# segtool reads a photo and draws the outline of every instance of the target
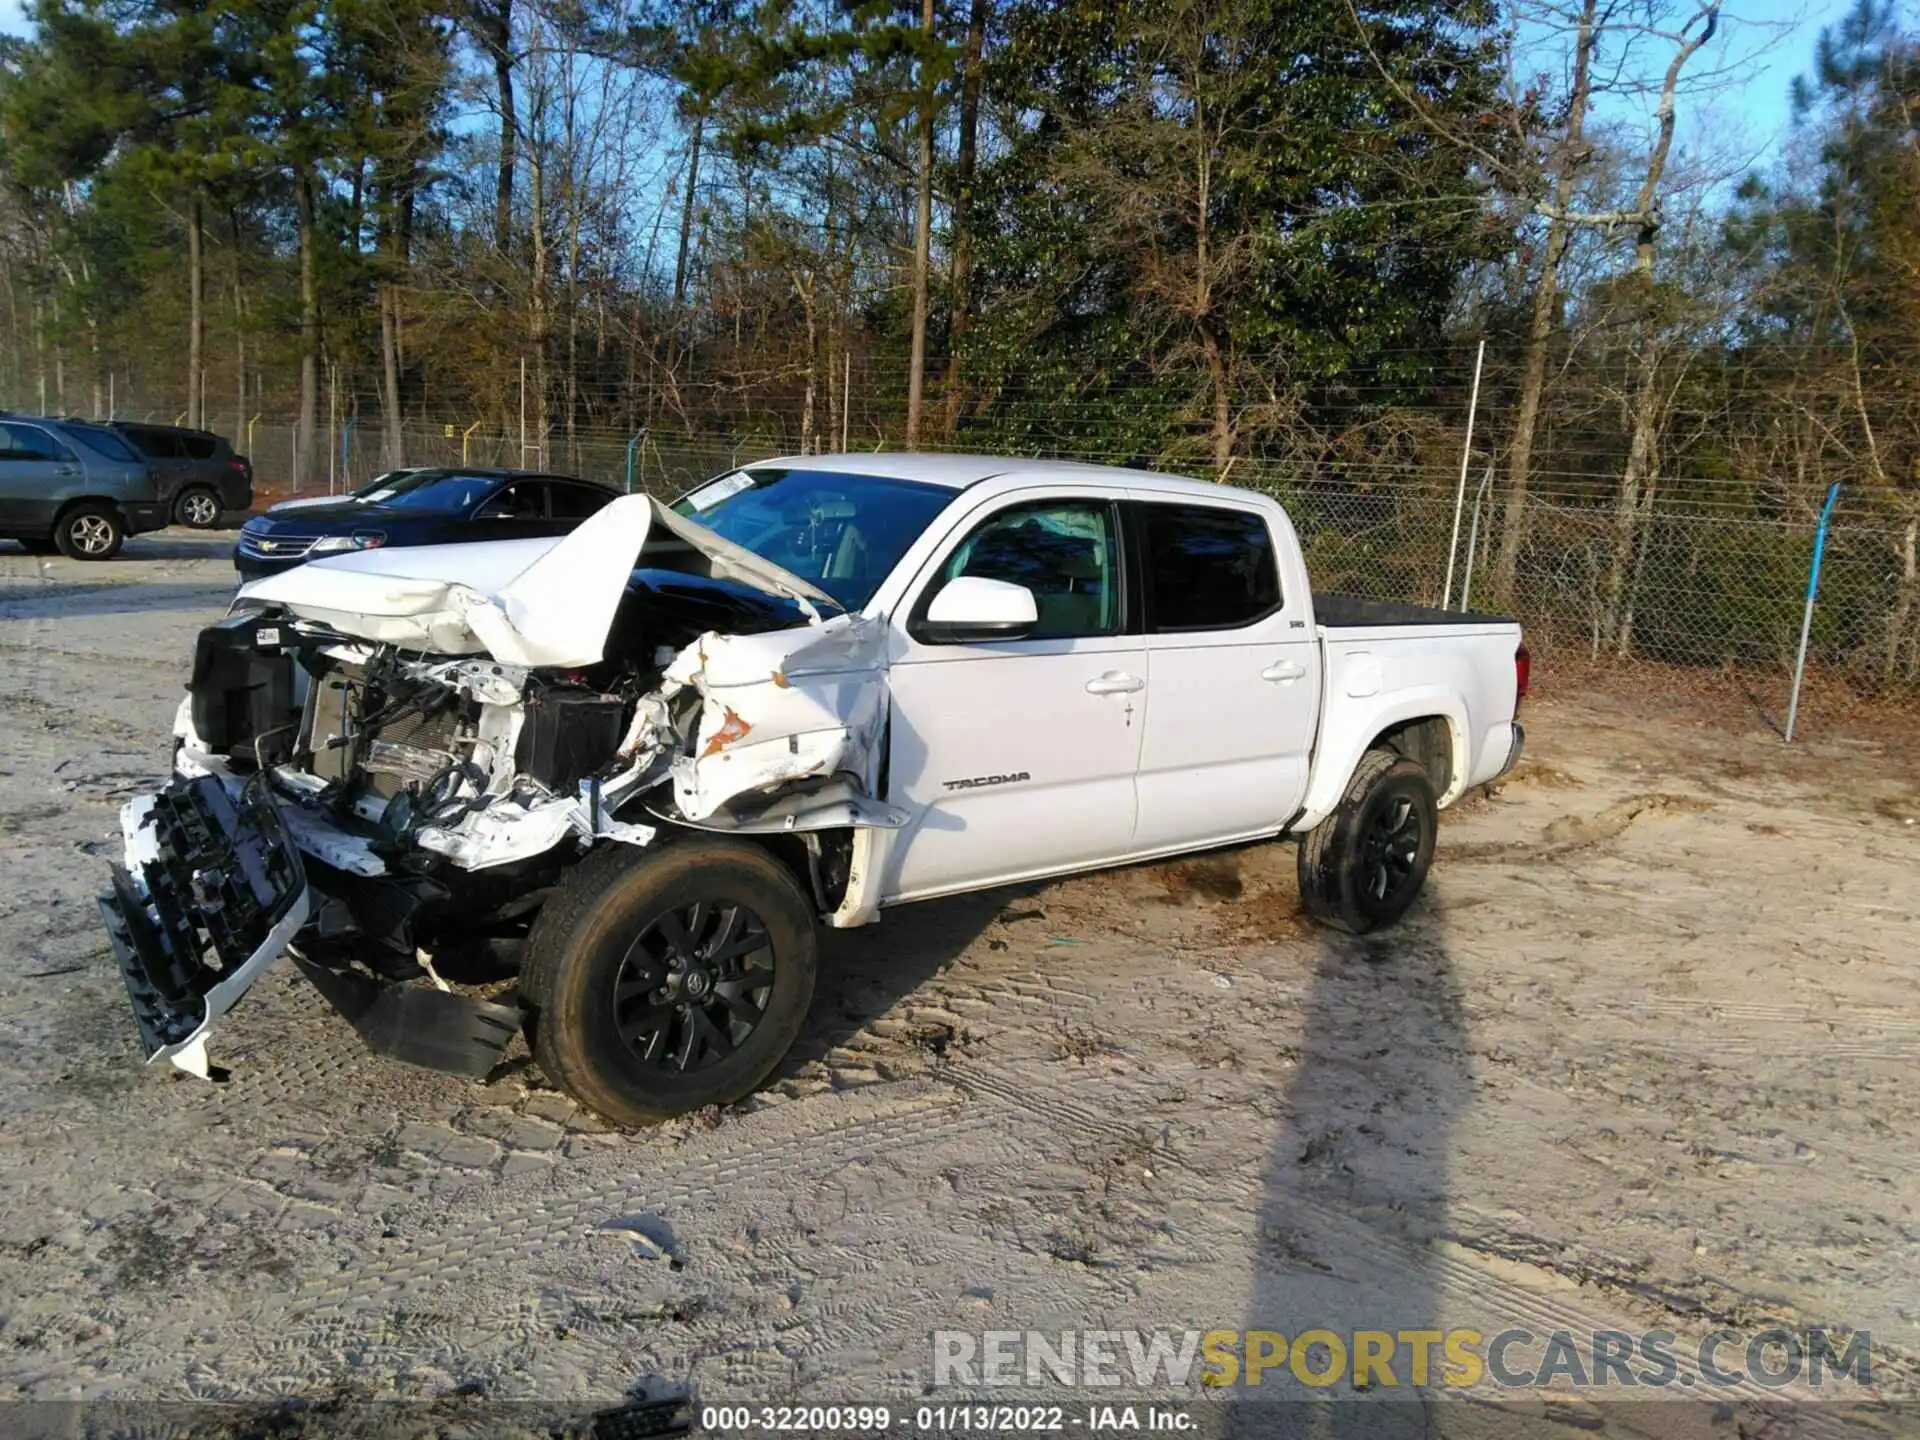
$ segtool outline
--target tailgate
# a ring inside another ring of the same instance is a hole
[[[287,947],[307,918],[311,900],[299,856],[264,784],[247,784],[234,796],[217,777],[177,778],[158,793],[129,802],[121,814],[126,841],[125,863],[112,866],[112,893],[101,898],[101,911],[148,1059],[169,1059],[184,1069],[205,1074],[204,1033]]]

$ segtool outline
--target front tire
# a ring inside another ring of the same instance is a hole
[[[1432,784],[1421,764],[1389,750],[1375,749],[1364,754],[1336,810],[1299,841],[1298,850],[1299,889],[1305,906],[1316,920],[1359,935],[1391,924],[1403,915],[1423,886],[1432,858],[1437,831],[1437,806]]]
[[[125,527],[117,511],[109,506],[87,503],[75,506],[60,516],[56,523],[53,539],[61,554],[74,560],[101,561],[110,559],[119,552],[125,537]]]
[[[173,517],[176,522],[194,529],[207,530],[218,527],[222,511],[220,497],[213,489],[202,486],[190,486],[176,497],[173,507]]]
[[[520,987],[523,1006],[530,1012],[534,1056],[549,1078],[587,1106],[618,1125],[643,1125],[741,1099],[757,1087],[788,1052],[804,1024],[816,979],[816,939],[812,906],[790,872],[765,850],[745,844],[699,838],[644,851],[618,842],[603,842],[565,877],[543,908],[528,941]]]

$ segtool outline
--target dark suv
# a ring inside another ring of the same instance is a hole
[[[127,438],[150,464],[158,491],[174,522],[198,529],[216,529],[224,511],[245,511],[251,508],[253,472],[249,459],[235,454],[228,440],[212,432],[175,426],[115,421],[111,427]]]
[[[78,560],[105,560],[117,553],[126,535],[161,529],[168,523],[168,510],[159,500],[149,466],[120,434],[104,426],[85,422],[0,413],[0,537],[16,539],[35,554],[55,550]]]

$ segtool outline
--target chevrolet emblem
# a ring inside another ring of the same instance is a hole
[[[256,541],[256,547],[263,552],[272,552],[278,548],[278,542],[266,539]]]

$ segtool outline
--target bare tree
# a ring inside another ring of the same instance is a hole
[[[1628,451],[1616,498],[1614,546],[1609,572],[1606,609],[1612,641],[1624,656],[1632,645],[1632,611],[1626,592],[1636,543],[1645,515],[1651,508],[1657,477],[1657,436],[1662,343],[1660,319],[1655,313],[1655,249],[1662,227],[1661,194],[1676,125],[1676,96],[1680,79],[1689,61],[1712,39],[1718,27],[1720,0],[1707,0],[1676,30],[1649,28],[1674,46],[1659,93],[1655,136],[1631,210],[1620,218],[1636,227],[1633,289],[1638,309],[1640,336],[1633,387]]]
[[[952,207],[951,298],[948,337],[949,367],[946,392],[945,433],[950,437],[956,431],[967,395],[960,351],[971,322],[971,291],[973,198],[978,160],[983,54],[991,0],[971,0],[962,74],[956,165],[956,181]]]
[[[921,58],[912,272],[912,308],[909,380],[904,438],[909,449],[919,446],[923,419],[930,277],[934,155],[934,137],[936,124],[937,84],[933,53],[935,41],[935,0],[922,0],[922,32],[924,51]]]

